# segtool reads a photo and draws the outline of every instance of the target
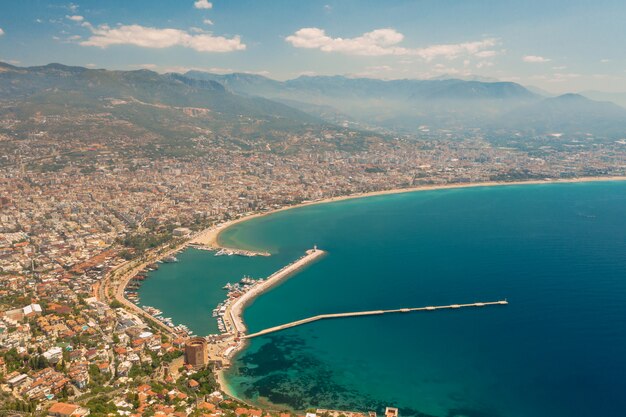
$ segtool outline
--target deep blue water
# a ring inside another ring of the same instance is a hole
[[[211,332],[210,309],[224,297],[220,286],[245,274],[264,277],[315,244],[328,251],[327,256],[256,300],[245,312],[245,319],[251,331],[322,313],[488,301],[508,298],[509,306],[344,319],[314,323],[253,340],[226,377],[239,396],[261,403],[269,401],[303,410],[311,406],[380,411],[385,405],[398,406],[403,415],[514,417],[607,416],[626,415],[626,182],[494,187],[433,191],[375,197],[290,210],[237,225],[220,236],[224,243],[269,249],[277,255],[267,258],[216,257],[188,250],[180,264],[163,266],[141,289],[142,302],[159,307],[179,322],[188,322],[198,334]]]

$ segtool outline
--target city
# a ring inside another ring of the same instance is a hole
[[[517,79],[498,82],[456,79],[464,89],[456,95],[427,96],[413,93],[425,106],[394,111],[379,92],[350,86],[348,80],[362,81],[371,76],[320,76],[310,88],[314,75],[305,74],[280,83],[252,72],[201,71],[194,66],[165,70],[154,66],[102,69],[87,64],[26,66],[6,59],[11,49],[1,44],[0,81],[0,415],[54,416],[364,417],[414,415],[435,417],[426,411],[406,415],[397,403],[372,402],[361,409],[298,408],[237,398],[228,392],[223,371],[230,368],[247,345],[243,311],[251,300],[324,254],[316,246],[275,274],[230,285],[222,303],[214,307],[221,333],[196,335],[183,323],[175,323],[156,307],[143,306],[138,295],[143,280],[163,262],[177,262],[177,254],[192,247],[227,255],[252,257],[272,254],[219,246],[217,234],[239,221],[293,207],[393,192],[500,185],[617,181],[626,180],[626,109],[564,92],[545,96],[516,84]],[[426,67],[445,50],[455,49],[446,59],[455,60],[464,54],[485,64],[474,69],[491,68],[491,57],[506,53],[499,40],[484,39],[476,44],[435,45],[425,49],[394,47],[404,38],[392,29],[380,29],[353,39],[329,38],[322,29],[303,28],[284,38],[283,43],[322,55],[334,51],[360,57],[419,57]],[[135,26],[92,25],[81,15],[89,6],[52,2],[49,21],[63,29],[66,46],[100,48],[108,54],[121,44],[144,49],[143,40],[117,40],[115,30],[160,29]],[[219,40],[229,45],[225,53],[247,53],[238,35],[227,39],[202,28],[179,33],[172,47],[204,52],[195,42]],[[332,94],[338,80],[355,93],[344,101]],[[364,97],[379,105],[366,115],[353,104]],[[0,16],[0,43],[14,29]],[[201,0],[188,8],[208,13],[214,4]],[[70,39],[71,25],[90,32],[83,38]],[[523,58],[526,63],[548,63],[551,59],[530,55]],[[504,297],[489,303],[474,301],[461,307],[508,303]],[[316,3],[323,17],[335,6]],[[481,116],[455,110],[459,102]],[[428,74],[423,83],[440,81],[437,74]],[[480,416],[462,410],[452,416]],[[583,77],[558,77],[572,83]],[[519,96],[502,99],[502,91]],[[408,101],[397,101],[398,108],[407,107]],[[577,122],[589,123],[589,129],[581,129]],[[446,303],[445,308],[459,308],[459,304]],[[512,124],[520,116],[523,126]]]

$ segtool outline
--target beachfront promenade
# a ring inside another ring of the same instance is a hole
[[[245,338],[248,339],[260,336],[298,326],[317,321],[327,319],[343,318],[363,316],[378,315],[393,313],[406,313],[418,311],[432,311],[444,309],[457,309],[471,307],[481,307],[497,305],[506,305],[509,303],[505,300],[491,302],[479,302],[467,304],[457,304],[442,306],[432,306],[413,308],[407,308],[387,310],[377,310],[358,312],[352,312],[332,314],[327,314],[319,315],[277,326],[266,329],[252,334],[246,335]]]
[[[225,316],[232,324],[232,326],[236,333],[241,334],[245,333],[246,328],[242,318],[242,313],[246,305],[259,295],[287,277],[324,255],[325,251],[315,248],[307,250],[305,255],[271,275],[262,282],[256,285],[236,300],[228,309]]]

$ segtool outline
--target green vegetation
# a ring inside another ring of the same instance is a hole
[[[34,402],[15,401],[11,401],[2,406],[2,408],[22,412],[32,413],[36,411],[36,403]]]
[[[199,370],[189,377],[182,376],[177,380],[176,385],[179,390],[190,396],[196,396],[200,397],[211,393],[219,389],[219,385],[216,380],[213,372],[210,367],[206,367],[206,368]],[[188,382],[191,380],[195,380],[199,384],[197,388],[193,389],[189,388]]]
[[[104,417],[117,412],[117,409],[113,403],[105,396],[99,396],[88,401],[86,405],[90,411],[90,415],[96,417]]]
[[[171,230],[166,230],[161,232],[151,232],[143,234],[128,234],[118,242],[126,247],[134,249],[137,253],[142,253],[149,249],[152,249],[163,245],[172,239],[172,235]]]
[[[101,372],[97,365],[93,364],[89,365],[88,371],[90,378],[90,386],[100,386],[104,384],[108,379],[106,375]]]

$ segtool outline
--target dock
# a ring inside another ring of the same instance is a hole
[[[271,256],[271,253],[264,251],[255,251],[223,247],[219,246],[212,246],[199,243],[191,242],[187,246],[202,250],[215,252],[217,256],[226,255],[230,256],[235,255],[240,256],[251,257],[260,256],[267,257]]]
[[[305,324],[322,320],[330,319],[354,317],[377,315],[396,313],[405,313],[421,311],[433,311],[447,309],[456,309],[474,307],[479,308],[488,306],[503,305],[507,305],[509,301],[504,300],[489,302],[480,302],[465,304],[456,304],[441,306],[431,306],[412,308],[406,308],[386,310],[377,310],[357,312],[353,312],[330,314],[323,314],[273,327],[251,334],[243,336],[248,339],[269,334]]]
[[[306,251],[305,255],[266,278],[265,280],[257,284],[251,289],[235,301],[228,309],[224,317],[228,319],[232,324],[232,328],[236,333],[241,334],[245,333],[246,328],[242,318],[242,314],[245,307],[248,304],[255,298],[281,281],[324,255],[326,252],[315,247]]]

